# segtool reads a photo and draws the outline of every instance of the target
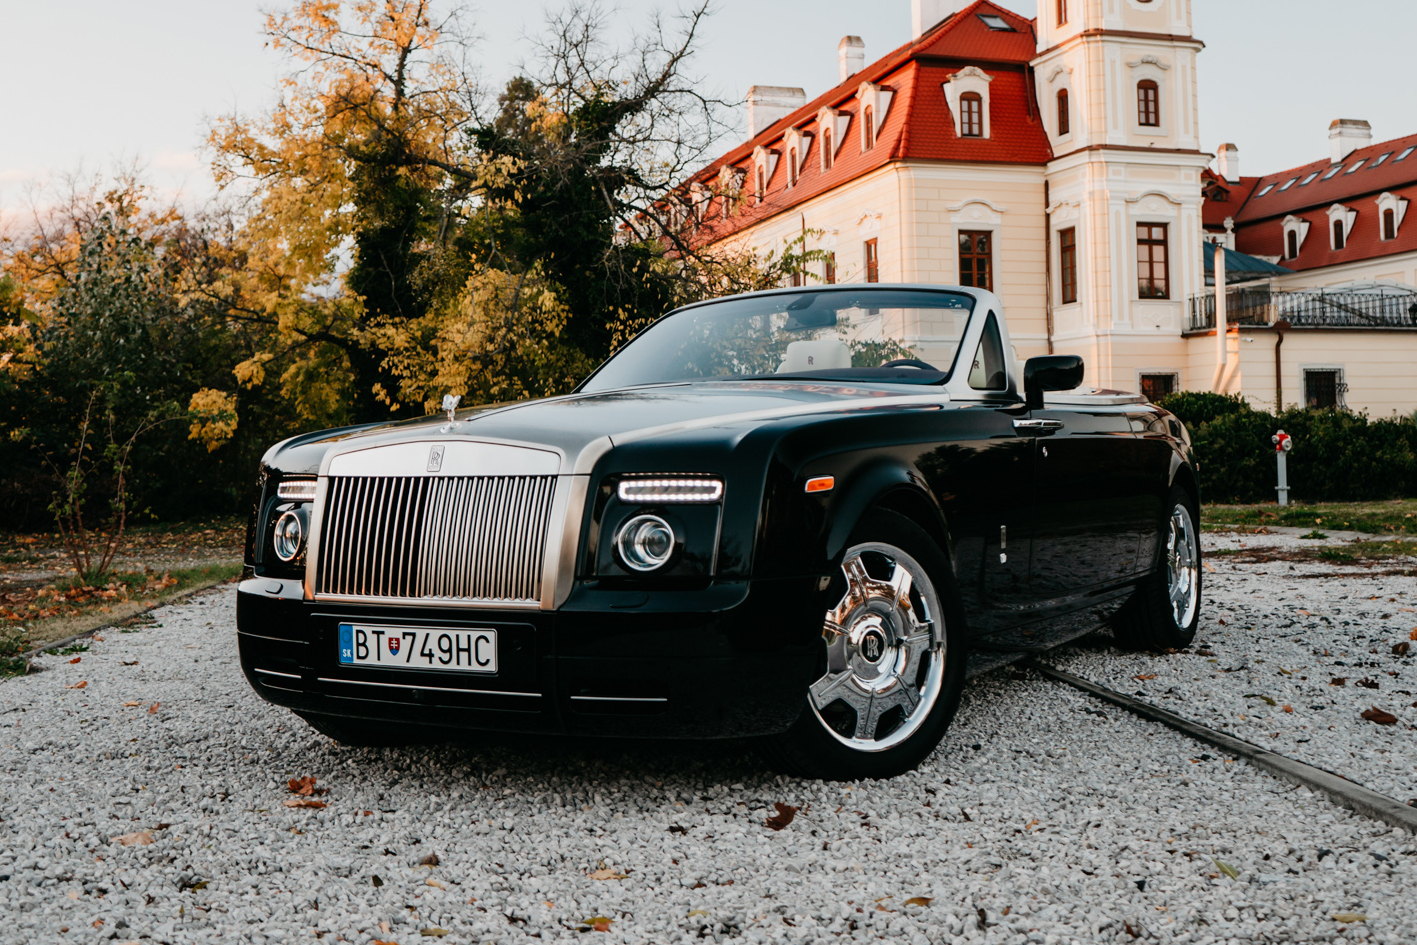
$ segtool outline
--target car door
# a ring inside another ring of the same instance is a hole
[[[1136,573],[1139,547],[1137,526],[1143,502],[1137,447],[1126,413],[1115,408],[1049,407],[1032,411],[1019,425],[1034,434],[1033,537],[1030,588],[1041,616],[1053,616],[1087,607],[1098,595],[1125,582]]]

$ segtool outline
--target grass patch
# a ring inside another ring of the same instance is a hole
[[[1374,502],[1297,504],[1281,507],[1274,503],[1251,505],[1204,505],[1201,514],[1203,528],[1210,530],[1230,530],[1253,531],[1272,525],[1313,529],[1319,527],[1398,536],[1417,536],[1417,500],[1405,499]]]
[[[178,594],[228,581],[239,575],[242,565],[235,561],[170,571],[158,576],[153,572],[129,572],[112,575],[108,583],[100,587],[79,584],[71,579],[28,587],[0,596],[0,620],[11,625],[7,630],[0,630],[0,661],[31,648],[106,625],[117,624],[138,615],[146,608]],[[77,644],[63,652],[81,652],[87,645]],[[7,649],[6,640],[20,641]]]
[[[1387,540],[1345,542],[1339,545],[1285,549],[1264,546],[1249,548],[1227,548],[1207,552],[1207,557],[1228,558],[1240,563],[1262,563],[1278,561],[1299,562],[1323,562],[1335,564],[1369,564],[1404,557],[1417,557],[1417,540],[1395,539]]]

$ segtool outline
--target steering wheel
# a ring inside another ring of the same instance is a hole
[[[920,360],[912,358],[899,358],[887,362],[880,366],[884,368],[907,368],[927,370],[933,371],[937,369],[934,366]]]

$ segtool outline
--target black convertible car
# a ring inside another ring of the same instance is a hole
[[[984,290],[937,286],[844,285],[754,293],[685,307],[657,320],[568,395],[387,425],[337,429],[287,439],[264,456],[237,607],[241,663],[254,690],[342,742],[372,744],[484,730],[685,738],[764,736],[787,769],[824,778],[886,777],[917,765],[943,737],[969,674],[1045,649],[1109,623],[1127,646],[1184,647],[1194,636],[1201,592],[1196,475],[1186,431],[1173,416],[1132,394],[1080,390],[1084,364],[1074,356],[1038,357],[1016,366],[998,298]]]

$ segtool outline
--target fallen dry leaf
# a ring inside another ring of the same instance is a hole
[[[124,846],[145,845],[149,845],[155,842],[153,837],[150,831],[137,831],[131,833],[110,837],[110,843],[118,843]]]
[[[608,932],[614,920],[603,916],[595,916],[582,921],[582,925],[588,926],[593,930],[597,932]]]
[[[1417,641],[1417,628],[1413,628],[1409,635],[1409,640]]]
[[[777,813],[766,818],[766,826],[775,831],[779,831],[791,824],[800,808],[779,802],[773,802]]]
[[[68,689],[82,689],[86,688],[88,684],[87,679],[79,682],[72,685],[65,687]]]
[[[1376,689],[1380,688],[1380,684],[1376,681],[1368,677],[1358,680],[1354,685],[1369,689]]]
[[[1298,614],[1306,616],[1310,616],[1312,615],[1310,611],[1303,609],[1298,609],[1297,612]]]
[[[141,705],[141,701],[126,701],[121,705],[124,707],[137,707]]]
[[[429,877],[426,881],[426,885],[442,890],[446,890],[446,886],[438,880]]]
[[[328,788],[317,789],[315,785],[318,779],[312,775],[299,778],[292,778],[288,780],[288,790],[292,793],[304,797],[315,795],[322,795],[328,793]]]
[[[1332,677],[1329,684],[1332,686],[1344,686],[1347,681],[1347,677]]]
[[[1365,922],[1367,918],[1365,914],[1346,912],[1331,913],[1332,920],[1342,923],[1351,923]]]
[[[1404,641],[1396,644],[1392,647],[1392,651],[1393,655],[1401,657],[1406,657],[1412,645],[1408,642]]]
[[[588,874],[591,879],[603,881],[610,880],[620,880],[626,878],[628,874],[620,872],[612,868],[607,867],[603,867],[593,871]]]
[[[1397,717],[1385,711],[1373,707],[1362,712],[1361,717],[1376,724],[1383,725],[1390,725],[1398,723]]]
[[[95,642],[104,642],[104,637],[96,635],[90,638]]]
[[[1232,880],[1238,879],[1239,875],[1239,871],[1234,867],[1226,863],[1215,858],[1212,858],[1217,868],[1222,873]]]
[[[929,907],[934,897],[928,897],[918,896],[906,899],[903,904],[907,906],[913,905],[923,907]]]
[[[398,943],[392,941],[379,939],[372,939],[372,945],[398,945]]]
[[[701,909],[694,909],[687,912],[687,917],[693,918],[691,917],[702,916],[707,917],[709,914],[707,910]]]
[[[147,709],[148,714],[154,714],[158,711],[160,704],[159,702],[155,702],[149,706],[148,711]]]
[[[420,935],[424,937],[443,937],[449,934],[449,930],[439,927],[427,927],[420,930]]]
[[[1210,572],[1214,572],[1217,570],[1212,563],[1208,560],[1204,560],[1203,564],[1206,570]]]
[[[431,853],[423,858],[421,861],[422,866],[436,867],[441,863],[436,853]]]
[[[328,806],[324,801],[308,798],[291,798],[284,801],[284,806],[290,808],[299,808],[322,809]]]
[[[1282,706],[1282,710],[1286,713],[1293,713],[1293,709],[1292,705],[1286,704]]]
[[[82,656],[77,656],[67,662],[70,664],[76,664],[81,662]]]
[[[386,921],[379,921],[378,926],[382,934],[387,935],[391,934],[391,925]]]
[[[1139,674],[1132,677],[1133,679],[1141,681],[1151,680],[1157,678],[1155,674]]]
[[[72,900],[78,900],[80,897],[80,893],[75,890],[71,890],[66,893],[67,897]]]

